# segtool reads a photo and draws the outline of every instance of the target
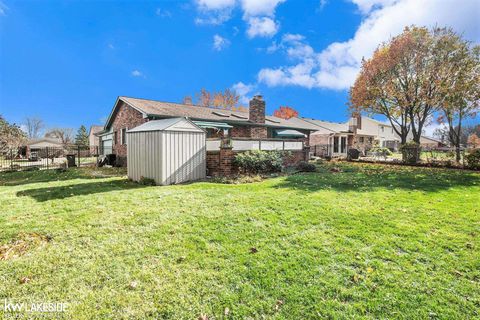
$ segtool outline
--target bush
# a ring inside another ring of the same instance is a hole
[[[389,156],[393,154],[391,150],[387,148],[383,147],[376,147],[369,150],[374,153],[375,153],[380,156],[385,156],[383,157]]]
[[[262,174],[276,172],[280,172],[282,168],[284,159],[285,153],[280,151],[269,151],[251,150],[236,155],[234,160],[234,164],[239,168],[240,172],[248,174]]]
[[[154,179],[143,177],[145,176],[141,176],[139,181],[138,183],[142,185],[149,186],[155,186],[156,184]]]
[[[301,172],[315,172],[316,170],[316,166],[313,164],[303,161],[297,165],[296,169]]]
[[[465,156],[465,160],[466,158],[468,168],[473,169],[480,169],[480,149],[473,149],[469,154]]]
[[[411,164],[416,164],[420,159],[421,148],[420,145],[413,141],[410,141],[400,147],[400,151],[402,152],[402,157],[404,162]]]

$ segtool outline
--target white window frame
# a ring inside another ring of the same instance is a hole
[[[126,145],[126,134],[127,128],[123,128],[121,129],[120,130],[120,144],[122,145]]]

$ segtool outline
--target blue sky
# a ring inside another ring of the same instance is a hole
[[[203,87],[213,91],[235,87],[246,102],[256,92],[265,96],[268,114],[281,105],[293,106],[303,116],[342,122],[347,118],[348,89],[355,77],[362,57],[369,56],[377,44],[398,33],[408,24],[451,26],[470,40],[478,43],[480,39],[478,17],[480,10],[479,2],[466,0],[460,6],[457,1],[439,0],[336,0],[212,0],[166,1],[18,1],[0,0],[0,113],[10,121],[21,124],[27,116],[40,116],[49,127],[77,127],[81,124],[99,124],[108,115],[117,96],[122,95],[178,102],[186,95],[192,95]]]

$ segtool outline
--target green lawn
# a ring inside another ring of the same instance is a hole
[[[68,319],[147,318],[196,319],[203,315],[211,319],[240,319],[249,318],[300,319],[319,318],[342,319],[360,318],[373,319],[464,319],[480,317],[480,174],[465,171],[338,163],[343,172],[330,172],[332,164],[319,167],[319,172],[280,177],[255,183],[232,185],[203,182],[167,187],[145,187],[130,182],[117,170],[72,169],[66,172],[46,171],[0,174],[0,309],[4,299],[20,302],[68,302],[67,313],[54,315]],[[31,318],[31,313],[6,313],[2,316]]]

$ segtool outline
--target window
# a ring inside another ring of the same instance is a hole
[[[360,143],[364,143],[364,137],[360,137],[359,140]]]
[[[385,128],[383,127],[385,126],[381,126],[381,132],[383,133]]]
[[[334,141],[333,150],[334,153],[338,153],[339,149],[339,137],[334,137]]]
[[[347,138],[345,137],[341,137],[341,153],[346,153],[346,148]]]
[[[118,136],[117,131],[114,131],[113,136],[113,144],[116,145],[117,145],[118,141],[117,142],[118,137],[116,136]]]
[[[126,145],[126,133],[127,129],[126,128],[122,128],[121,131],[121,143],[122,145]]]

